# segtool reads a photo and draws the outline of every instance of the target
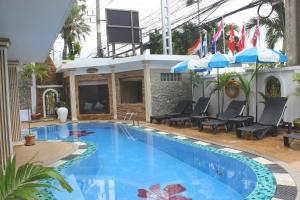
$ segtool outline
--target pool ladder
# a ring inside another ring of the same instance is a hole
[[[137,117],[138,117],[137,113],[131,112],[127,112],[124,117],[124,121],[128,121],[126,120],[131,121],[132,119],[132,125],[135,125],[135,120],[137,122],[137,126],[139,126],[139,121]]]

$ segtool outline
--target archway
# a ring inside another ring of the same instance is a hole
[[[281,84],[280,80],[276,77],[275,76],[271,76],[267,78],[265,84],[265,95],[268,97],[281,97]]]
[[[54,89],[48,89],[44,91],[43,94],[42,99],[43,97],[43,114],[44,118],[49,117],[54,117],[56,114],[56,109],[55,111],[56,106],[59,101],[59,93]]]

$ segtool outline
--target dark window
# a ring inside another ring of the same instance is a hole
[[[80,114],[100,114],[109,113],[109,98],[108,85],[106,84],[101,84],[99,85],[79,85],[79,96]]]
[[[160,75],[161,81],[182,81],[182,75],[179,73],[161,73]]]
[[[142,85],[142,80],[140,79],[121,79],[120,82],[120,89],[121,103],[141,103],[143,102]]]

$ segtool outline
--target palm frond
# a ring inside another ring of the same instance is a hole
[[[45,199],[41,197],[47,197],[47,194],[41,190],[45,188],[59,190],[58,188],[52,185],[39,182],[45,180],[57,180],[62,188],[66,189],[68,192],[72,192],[74,190],[72,188],[61,175],[51,168],[47,167],[34,163],[27,163],[21,166],[17,170],[16,165],[16,159],[14,156],[11,160],[10,157],[7,161],[7,166],[4,173],[1,169],[0,172],[0,199]]]

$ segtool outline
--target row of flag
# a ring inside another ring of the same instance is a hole
[[[189,53],[192,54],[197,54],[197,52],[201,52],[201,57],[203,57],[208,53],[207,40],[207,34],[204,34],[203,39],[199,38],[193,46],[189,49]],[[223,23],[223,19],[219,25],[216,33],[212,33],[211,40],[211,53],[215,53],[217,48],[216,43],[222,35],[224,31]],[[229,38],[228,43],[228,47],[232,52],[234,55],[236,45],[235,40],[234,28],[235,27],[231,26]],[[240,33],[240,37],[238,43],[238,52],[242,51],[245,47],[245,29],[244,24],[243,26]],[[253,36],[250,42],[253,46],[257,46],[257,41],[260,34],[259,26],[256,26]]]

